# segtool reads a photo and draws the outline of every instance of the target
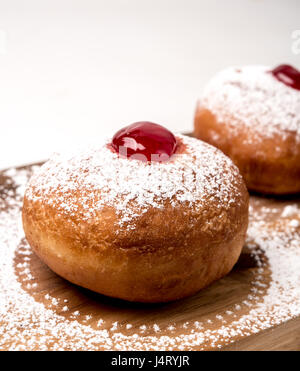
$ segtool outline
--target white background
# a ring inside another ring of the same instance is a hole
[[[54,151],[86,142],[96,142],[103,136],[111,135],[119,128],[135,121],[148,120],[163,124],[175,131],[191,131],[195,104],[203,86],[215,72],[232,64],[270,64],[291,63],[300,69],[300,56],[292,53],[292,32],[300,28],[300,0],[97,0],[68,1],[64,0],[17,0],[0,0],[0,169],[46,158]]]

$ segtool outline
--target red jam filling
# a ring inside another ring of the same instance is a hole
[[[297,90],[300,90],[300,72],[296,69],[293,67],[289,65],[280,65],[271,71],[270,71],[276,79],[288,86]]]
[[[136,122],[118,131],[114,136],[112,140],[112,148],[123,157],[141,160],[145,162],[149,161],[162,162],[166,161],[175,153],[177,146],[177,141],[174,135],[168,130],[162,126],[151,122]]]

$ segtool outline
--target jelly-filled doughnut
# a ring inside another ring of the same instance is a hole
[[[71,155],[56,155],[42,166],[30,181],[25,194],[23,209],[23,224],[27,240],[35,252],[53,271],[71,282],[102,294],[131,301],[146,302],[165,302],[189,296],[230,272],[239,257],[245,238],[248,220],[248,192],[237,167],[219,150],[210,145],[196,139],[181,135],[175,135],[161,126],[147,122],[139,122],[122,129],[111,139],[105,140],[96,147],[81,150]]]
[[[246,182],[247,187],[251,190],[269,194],[291,194],[300,192],[300,72],[288,65],[281,65],[273,69],[265,66],[232,67],[217,74],[206,86],[197,106],[194,124],[194,133],[196,137],[217,147],[230,157],[238,167]]]

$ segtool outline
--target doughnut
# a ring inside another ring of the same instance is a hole
[[[255,66],[232,67],[218,73],[206,86],[196,108],[194,124],[194,136],[222,150],[238,167],[244,179],[249,190],[266,194],[280,195],[285,194],[294,194],[300,192],[300,72],[288,65],[281,65],[272,70],[269,66]]]
[[[79,149],[71,154],[55,154],[32,176],[26,189],[22,213],[23,225],[27,241],[41,260],[60,276],[75,284],[104,295],[129,301],[150,303],[171,301],[189,296],[229,273],[237,261],[244,243],[248,220],[248,192],[237,167],[218,149],[197,139],[182,135],[174,135],[162,126],[147,122],[139,122],[122,129],[111,139],[102,139],[97,146]]]

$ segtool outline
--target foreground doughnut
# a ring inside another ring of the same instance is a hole
[[[147,162],[120,157],[111,147],[110,140],[96,148],[88,149],[69,157],[57,155],[43,165],[36,175],[31,179],[25,194],[23,210],[23,224],[27,240],[36,253],[53,271],[71,282],[102,294],[131,301],[146,302],[165,302],[185,297],[194,293],[230,272],[239,257],[245,239],[248,217],[248,193],[238,170],[227,157],[218,150],[199,140],[178,135],[175,155],[165,162]]]
[[[248,188],[255,191],[272,194],[290,194],[300,192],[300,75],[298,71],[289,66],[281,66],[271,71],[271,68],[262,66],[247,66],[237,68],[233,67],[219,73],[206,87],[197,107],[195,116],[194,131],[195,136],[217,147],[230,157],[239,168]]]

